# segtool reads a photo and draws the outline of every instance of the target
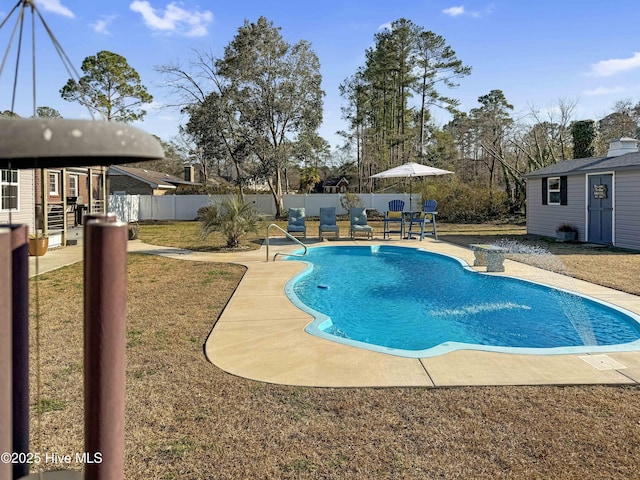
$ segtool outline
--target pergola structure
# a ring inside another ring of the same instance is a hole
[[[84,223],[84,357],[85,457],[101,461],[85,464],[84,475],[78,472],[40,472],[29,476],[28,453],[35,451],[29,447],[29,303],[28,226],[13,225],[9,210],[9,224],[0,226],[0,452],[13,452],[18,462],[0,462],[0,479],[53,478],[124,478],[124,430],[126,318],[126,261],[127,225],[108,215],[88,215]],[[0,170],[46,169],[85,166],[104,166],[164,158],[164,152],[159,142],[151,135],[125,124],[91,120],[2,117],[0,121]],[[19,0],[0,25],[0,30],[15,12],[17,17],[6,51],[0,62],[0,77],[17,32],[17,55],[10,112],[14,111],[25,18],[31,12],[33,56],[33,92],[34,118],[36,104],[35,19],[39,18],[71,77],[79,77],[32,0]],[[39,317],[36,311],[35,319],[37,332]]]
[[[84,334],[85,452],[90,455],[100,452],[103,462],[85,465],[85,478],[123,478],[124,456],[124,438],[126,283],[126,262],[127,226],[112,216],[87,216],[84,228]],[[93,165],[106,165],[161,158],[164,154],[159,142],[152,136],[140,130],[126,125],[95,121],[46,119],[6,119],[0,119],[0,168],[17,169],[66,167],[89,161]],[[24,225],[10,225],[0,229],[0,451],[29,454],[29,315],[28,272],[28,228]],[[25,462],[12,465],[0,463],[0,478],[20,478],[28,473],[29,465]]]

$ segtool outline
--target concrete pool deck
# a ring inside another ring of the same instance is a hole
[[[303,262],[271,261],[275,252],[293,252],[300,247],[283,239],[272,239],[270,261],[266,262],[265,246],[253,251],[237,253],[201,253],[147,245],[138,241],[129,242],[129,251],[155,254],[186,260],[236,263],[248,267],[245,274],[205,343],[205,353],[212,363],[228,373],[258,381],[301,386],[352,387],[420,386],[427,387],[513,385],[638,384],[640,380],[640,351],[589,354],[527,355],[460,350],[434,357],[417,359],[399,357],[358,348],[319,338],[306,333],[303,329],[313,318],[294,306],[285,295],[284,286],[289,279],[305,268]],[[531,280],[588,295],[640,314],[640,297],[617,291],[506,259],[505,272],[492,275],[506,275]],[[307,245],[394,245],[424,248],[430,251],[451,255],[473,264],[472,250],[428,238],[421,242],[414,240],[352,240],[319,242],[310,239]]]

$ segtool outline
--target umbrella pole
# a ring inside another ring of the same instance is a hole
[[[409,211],[412,211],[412,187],[413,177],[411,176],[409,177],[410,181],[410,196]]]

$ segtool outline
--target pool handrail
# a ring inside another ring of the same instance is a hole
[[[273,261],[275,262],[277,255],[283,255],[301,257],[306,255],[308,250],[307,246],[298,239],[276,224],[272,223],[267,227],[266,242],[266,261],[269,262],[269,232],[272,227],[274,227],[281,231],[287,237],[302,246],[304,250],[303,254],[294,253],[290,253],[286,254],[281,252],[274,253]]]

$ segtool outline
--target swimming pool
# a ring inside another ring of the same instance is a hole
[[[640,350],[640,316],[610,304],[559,289],[509,277],[481,274],[471,269],[461,260],[419,249],[395,246],[369,246],[312,247],[304,258],[309,268],[288,282],[285,289],[288,297],[300,308],[316,317],[306,329],[308,333],[351,345],[391,354],[416,358],[433,356],[459,349],[473,349],[513,353],[547,354],[554,353],[579,353],[626,350]],[[301,260],[297,256],[286,260]]]

